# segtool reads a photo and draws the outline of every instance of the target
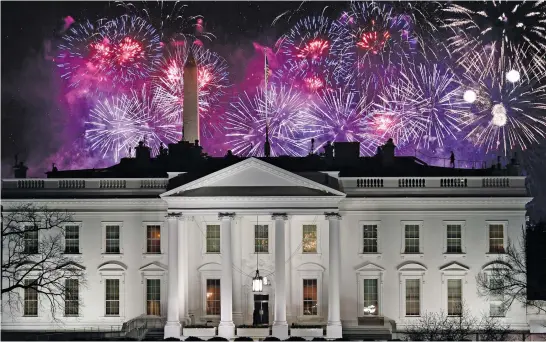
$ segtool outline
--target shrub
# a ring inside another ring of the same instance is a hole
[[[207,340],[210,341],[229,341],[228,339],[223,337],[218,336],[214,336],[216,337],[213,337]]]
[[[212,328],[215,326],[203,325],[188,325],[183,327],[184,328],[201,328],[199,329],[206,328]]]
[[[269,336],[263,339],[265,340],[262,341],[282,341],[278,338],[273,336]]]
[[[296,324],[292,324],[290,328],[295,329],[320,329],[325,327],[321,325],[306,325]]]
[[[180,341],[180,339],[178,338],[172,337],[168,337],[170,338],[165,338],[164,341]]]
[[[202,341],[204,340],[200,338],[195,336],[190,336],[184,341]]]
[[[302,337],[296,336],[290,336],[289,338],[284,341],[306,341],[306,339]]]
[[[240,336],[236,338],[235,337],[235,341],[252,341],[254,340],[250,337],[242,336]]]
[[[323,337],[316,337],[312,339],[314,340],[312,341],[328,341]]]

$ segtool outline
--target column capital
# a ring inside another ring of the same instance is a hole
[[[272,220],[287,220],[288,218],[287,214],[285,213],[273,213],[272,216]]]
[[[218,216],[219,220],[231,220],[235,218],[235,213],[219,213]]]
[[[173,219],[178,219],[182,218],[182,213],[180,212],[170,212],[164,217],[168,217],[166,218],[170,220]]]
[[[341,215],[339,213],[333,212],[329,212],[331,213],[326,213],[324,214],[326,219],[329,220],[335,220],[333,219],[341,220]]]

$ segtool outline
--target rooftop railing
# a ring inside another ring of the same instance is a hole
[[[122,189],[166,189],[168,184],[168,178],[158,178],[150,179],[146,179],[6,179],[2,180],[2,187],[5,189],[86,189],[107,189],[111,190]]]
[[[521,188],[525,186],[525,177],[492,177],[487,177],[360,177],[342,178],[341,180],[345,188],[369,189],[386,188]]]

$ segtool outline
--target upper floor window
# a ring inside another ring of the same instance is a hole
[[[105,236],[106,240],[105,243],[105,253],[110,254],[120,254],[120,225],[106,225],[105,230]]]
[[[160,306],[161,300],[160,302],[161,292],[160,283],[160,279],[146,279],[146,294],[147,298],[146,299],[147,315],[161,316]]]
[[[361,253],[377,253],[378,251],[378,238],[377,225],[368,225],[366,224],[362,226],[363,236],[363,252]]]
[[[206,252],[209,253],[220,253],[220,225],[207,225],[206,230]]]
[[[446,253],[462,253],[462,229],[461,225],[455,224],[449,224],[446,226],[447,232],[447,246]]]
[[[24,253],[29,254],[37,254],[38,252],[38,247],[39,243],[38,238],[38,230],[36,229],[32,226],[25,226],[24,237]]]
[[[420,279],[407,279],[405,284],[406,288],[405,294],[406,306],[405,304],[406,312],[406,316],[420,316]]]
[[[65,279],[65,303],[64,308],[65,312],[65,316],[78,316],[79,312],[79,283],[78,279]]]
[[[405,224],[404,236],[405,244],[404,253],[420,253],[420,226],[416,224]]]
[[[303,240],[302,249],[303,253],[317,253],[317,226],[313,224],[308,224],[310,225],[303,225],[303,237],[302,242]]]
[[[504,225],[500,224],[489,224],[489,253],[504,253]]]
[[[120,279],[105,279],[105,308],[106,306],[105,314],[108,316],[120,316]]]
[[[36,279],[25,279],[24,284],[26,286],[24,290],[24,316],[38,316],[38,293],[36,289],[32,285],[36,283]]]
[[[318,315],[318,279],[303,279],[303,315]]]
[[[462,313],[462,279],[447,279],[448,311],[448,316],[460,316]]]
[[[65,249],[64,253],[67,254],[78,254],[79,252],[79,226],[77,225],[68,225],[66,226],[65,227]]]
[[[268,233],[268,225],[255,225],[254,234],[255,238],[255,242],[254,247],[255,253],[268,253],[269,240]]]
[[[147,250],[146,248],[147,253],[152,254],[160,254],[161,252],[161,227],[158,225],[148,225],[147,228]]]
[[[220,279],[206,279],[206,315],[220,315],[221,305]]]

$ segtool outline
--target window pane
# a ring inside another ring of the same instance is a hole
[[[106,315],[119,316],[119,279],[106,279],[105,283],[106,290],[105,288],[106,308]]]
[[[146,292],[147,298],[147,315],[152,315],[159,316],[161,315],[160,304],[161,296],[160,283],[160,279],[147,279],[147,294]]]
[[[38,230],[37,230],[32,226],[27,226],[25,227],[24,238],[24,253],[29,254],[37,254],[38,252]]]
[[[420,316],[420,281],[417,279],[406,279],[406,295],[405,293],[406,300],[406,316]]]
[[[79,226],[65,226],[65,249],[64,253],[67,254],[78,254],[79,252]]]
[[[462,253],[462,239],[461,226],[459,225],[447,225],[447,253]]]
[[[268,253],[268,225],[255,225],[255,253]]]
[[[220,305],[221,301],[220,290],[220,279],[207,279],[206,290],[206,315],[220,315]]]
[[[119,254],[120,252],[120,227],[118,226],[106,226],[106,251],[104,252],[111,254]]]
[[[318,283],[317,279],[303,279],[303,315],[318,315],[318,294],[317,289]]]
[[[364,285],[364,295],[363,299],[364,303],[364,315],[378,315],[379,308],[378,297],[378,279],[364,279],[363,283]]]
[[[363,253],[377,253],[377,225],[364,225],[363,228]]]
[[[315,225],[303,225],[303,242],[302,247],[303,253],[317,253],[317,226]]]
[[[161,241],[160,226],[158,225],[151,225],[147,226],[147,253],[152,254],[160,254],[161,252]]]
[[[206,238],[206,249],[207,253],[220,253],[220,225],[207,225]]]
[[[406,225],[405,228],[405,253],[418,253],[420,252],[419,243],[419,225]]]
[[[79,284],[78,279],[65,279],[65,316],[77,316],[79,313]]]
[[[462,311],[462,280],[458,279],[449,279],[447,284],[448,290],[447,292],[448,296],[448,315],[452,315],[457,316],[461,315]]]
[[[33,284],[37,280],[33,279],[25,279],[24,284],[26,286],[32,286],[24,289],[24,316],[38,316],[38,293],[36,289]]]
[[[489,225],[489,242],[490,248],[489,252],[492,253],[504,253],[504,226],[502,225]]]

